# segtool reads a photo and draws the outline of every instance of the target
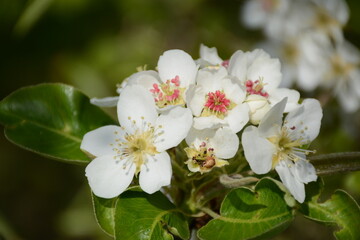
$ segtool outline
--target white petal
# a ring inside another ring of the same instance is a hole
[[[206,94],[201,86],[191,86],[188,90],[186,94],[186,98],[188,107],[190,108],[193,113],[194,116],[199,116],[201,113],[202,109],[203,109],[205,104],[206,98],[205,99]]]
[[[224,125],[227,125],[227,122],[224,120],[212,115],[213,116],[203,117],[194,117],[193,120],[193,127],[196,129],[201,130],[207,128],[217,128]]]
[[[190,55],[185,52],[181,50],[169,50],[164,52],[162,56],[160,56],[158,63],[158,70],[161,80],[165,82],[174,78],[179,75],[180,80],[180,84],[182,87],[186,87],[195,82],[197,71],[197,67],[194,61]]]
[[[130,184],[133,178],[136,168],[134,164],[130,165],[124,169],[122,161],[126,161],[125,159],[120,162],[116,163],[116,162],[112,155],[105,155],[107,156],[102,156],[95,159],[89,163],[85,170],[90,186],[95,195],[104,198],[112,198],[117,196],[123,192]]]
[[[288,128],[292,128],[295,126],[295,131],[302,134],[305,140],[311,141],[316,138],[318,134],[320,129],[321,121],[323,115],[322,113],[322,109],[318,100],[314,99],[305,99],[302,103],[300,107],[289,113],[286,118],[285,124]]]
[[[280,69],[280,61],[277,59],[263,57],[259,57],[254,60],[254,61],[250,66],[247,73],[247,78],[250,80],[254,81],[259,79],[262,78],[264,83],[265,83],[264,88],[265,91],[270,91],[278,87],[281,81],[281,77],[282,77]]]
[[[194,143],[195,147],[199,147],[196,145],[200,145],[206,138],[213,138],[216,132],[216,129],[212,129],[208,128],[200,130],[199,130],[195,128],[191,128],[186,137],[185,140],[188,146],[190,146]]]
[[[239,139],[235,133],[229,128],[227,127],[223,127],[216,130],[214,137],[209,140],[210,144],[214,149],[215,155],[220,158],[225,159],[229,159],[235,156],[236,153],[239,147]]]
[[[257,128],[253,126],[248,126],[243,132],[241,141],[243,146],[244,150],[245,157],[253,171],[258,174],[264,174],[270,171],[272,166],[272,159],[273,155],[276,151],[276,146],[267,140],[267,139],[260,136]]]
[[[271,105],[274,105],[279,102],[286,97],[288,98],[287,103],[285,107],[284,112],[288,112],[293,110],[298,107],[299,107],[298,100],[299,102],[300,95],[298,91],[290,89],[284,88],[280,88],[273,91],[272,91],[269,97],[269,101],[271,102]]]
[[[228,78],[223,78],[221,81],[222,88],[225,94],[226,94],[226,98],[230,99],[232,101],[237,104],[238,104],[242,103],[245,99],[246,95],[245,90],[241,88],[239,84],[237,84],[232,80]]]
[[[337,95],[338,99],[341,106],[345,111],[346,112],[350,113],[354,112],[359,108],[360,104],[360,97],[358,97],[352,90],[354,89],[349,89],[348,86],[343,86],[342,88],[338,90]]]
[[[200,172],[200,166],[199,164],[195,164],[192,159],[189,159],[189,160],[184,163],[186,163],[189,170],[189,171],[194,172]]]
[[[298,202],[303,203],[305,199],[305,188],[303,183],[298,180],[297,179],[293,174],[294,168],[295,168],[292,163],[284,161],[280,161],[280,163],[276,165],[275,169],[279,175],[281,180],[286,187]]]
[[[147,193],[151,194],[161,189],[161,187],[169,185],[171,182],[172,171],[170,157],[165,151],[161,153],[154,156],[148,156],[148,161],[145,167],[145,163],[141,166],[141,170],[139,178],[139,183],[141,188]]]
[[[306,183],[318,180],[317,179],[316,171],[313,165],[307,161],[303,160],[300,160],[295,162],[295,170],[294,172],[299,181],[305,183]]]
[[[204,91],[204,92],[208,93],[209,92],[213,92],[217,90],[221,90],[222,88],[222,82],[221,80],[226,77],[228,73],[225,67],[219,67],[219,69],[204,68],[204,69],[199,70],[199,72],[196,81],[198,86],[201,86]]]
[[[282,125],[282,119],[287,100],[287,98],[284,98],[284,99],[271,108],[268,112],[263,118],[260,122],[259,127],[259,131],[261,135],[261,136],[268,137],[274,136],[278,134]]]
[[[227,122],[232,131],[235,133],[239,132],[246,124],[249,120],[249,108],[248,104],[244,103],[245,104],[240,104],[236,106],[236,107],[229,111],[228,115],[225,119]]]
[[[242,10],[242,20],[247,27],[250,28],[259,28],[265,25],[269,17],[269,15],[263,6],[262,1],[249,1],[251,0],[247,1]]]
[[[158,130],[164,132],[155,140],[157,141],[155,145],[159,153],[170,148],[178,145],[186,136],[191,127],[193,119],[190,109],[185,108],[181,107],[176,107],[164,113],[159,116],[156,122],[157,129],[161,125],[162,127]]]
[[[118,102],[119,97],[117,96],[113,97],[97,98],[91,98],[90,100],[91,104],[101,107],[116,107]]]
[[[237,77],[240,82],[243,83],[248,79],[246,79],[247,61],[247,57],[245,53],[243,51],[239,50],[232,55],[230,59],[229,64],[228,70],[230,75],[233,76]]]
[[[127,83],[127,85],[140,85],[149,90],[153,88],[153,84],[158,84],[160,83],[160,79],[158,73],[154,71],[150,70],[148,71],[143,71],[132,74],[129,78],[126,79]]]
[[[200,47],[200,57],[204,60],[212,64],[213,65],[221,64],[223,61],[219,56],[216,48],[214,47],[210,48],[206,46],[203,44],[201,44]]]
[[[110,125],[108,126],[104,126],[96,129],[85,134],[82,141],[80,146],[81,150],[95,157],[114,154],[113,148],[115,147],[110,144],[115,144],[117,139],[123,139],[125,132],[118,126]]]
[[[149,91],[142,87],[137,85],[130,85],[125,87],[122,91],[120,95],[118,104],[117,109],[118,118],[121,126],[125,128],[128,133],[134,133],[135,129],[133,121],[135,121],[136,128],[142,128],[144,120],[148,123],[154,123],[158,115],[156,109],[155,102]]]

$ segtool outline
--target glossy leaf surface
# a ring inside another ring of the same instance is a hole
[[[45,156],[70,163],[87,163],[91,160],[80,150],[80,146],[83,135],[87,132],[102,126],[117,123],[100,109],[89,102],[89,98],[73,87],[61,84],[42,84],[34,86],[22,88],[14,92],[0,102],[0,123],[5,126],[5,134],[8,139],[14,143],[26,149]]]
[[[272,180],[268,179],[262,179],[256,186],[254,191],[244,187],[232,190],[225,198],[221,206],[220,212],[220,216],[210,221],[209,223],[199,230],[198,235],[202,240],[217,240],[224,239],[231,240],[250,239],[258,237],[268,238],[275,235],[285,229],[293,219],[293,213],[284,200],[284,194]]]

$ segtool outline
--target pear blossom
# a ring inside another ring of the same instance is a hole
[[[324,81],[322,82],[324,86],[329,88],[333,88],[336,96],[337,96],[342,107],[346,112],[354,112],[360,108],[360,52],[355,46],[348,42],[344,40],[341,44],[337,44],[331,55],[327,59],[329,63],[328,68],[324,72]]]
[[[221,167],[228,164],[228,161],[223,159],[229,159],[235,156],[239,146],[239,140],[237,136],[230,128],[226,127],[222,127],[217,129],[207,129],[199,130],[192,128],[189,133],[185,140],[189,147],[184,149],[187,154],[188,160],[185,162],[191,172],[196,172],[205,173],[211,171],[215,167]]]
[[[328,70],[328,64],[329,52],[332,48],[330,39],[323,34],[315,31],[307,31],[295,37],[285,38],[279,41],[270,40],[260,44],[260,47],[275,56],[279,57],[281,62],[283,79],[278,87],[289,87],[296,82],[298,87],[306,91],[311,91],[320,86],[324,76],[323,72]]]
[[[315,5],[314,9],[315,9],[311,28],[323,33],[330,37],[337,42],[343,41],[343,34],[342,29],[348,21],[349,17],[349,9],[345,0],[312,0],[311,2]]]
[[[190,55],[181,50],[174,49],[172,50],[165,51],[158,61],[157,68],[158,72],[154,71],[142,71],[134,74],[127,79],[127,85],[141,85],[151,92],[156,103],[156,105],[159,111],[165,111],[175,106],[184,106],[186,102],[185,94],[190,85],[195,83],[198,67]]]
[[[189,89],[187,96],[187,106],[191,109],[194,116],[194,128],[200,130],[207,128],[217,128],[221,126],[229,126],[232,131],[238,133],[249,120],[249,110],[248,105],[243,103],[245,99],[245,91],[228,76],[226,68],[220,66],[217,68],[208,68],[200,69],[197,76],[196,85]]]
[[[264,117],[261,121],[258,127],[252,126],[248,126],[244,131],[242,137],[242,142],[245,156],[252,170],[257,174],[264,174],[273,169],[278,173],[282,182],[298,202],[302,203],[305,198],[305,189],[304,184],[312,181],[316,181],[317,177],[314,166],[306,160],[306,155],[314,151],[303,149],[302,147],[308,144],[317,137],[320,127],[322,115],[322,110],[318,101],[314,99],[305,99],[301,105],[296,109],[290,112],[283,121],[283,114],[286,104],[287,99],[285,98],[274,106]]]
[[[132,181],[134,176],[139,175],[139,183],[141,188],[146,192],[150,194],[158,190],[162,187],[170,184],[172,173],[171,163],[170,158],[166,150],[179,144],[186,136],[192,124],[192,116],[190,110],[182,107],[176,107],[160,115],[157,112],[155,102],[149,91],[140,86],[126,86],[121,93],[117,104],[118,112],[118,117],[121,127],[112,125],[101,127],[85,134],[81,144],[81,149],[94,158],[88,165],[85,171],[91,188],[95,195],[105,198],[113,198],[125,191]]]
[[[244,25],[251,29],[263,28],[266,33],[270,35],[274,35],[271,33],[274,25],[278,27],[279,19],[283,19],[283,15],[285,15],[289,9],[291,2],[290,0],[247,0],[245,4],[242,9],[241,15],[242,21]]]
[[[246,94],[245,103],[249,103],[250,113],[250,121],[254,124],[258,124],[263,116],[264,116],[269,109],[285,97],[287,97],[288,101],[286,105],[285,112],[291,111],[298,106],[298,101],[300,96],[297,91],[285,88],[279,88],[281,78],[280,63],[278,59],[271,58],[264,50],[257,49],[251,52],[243,52],[239,50],[231,56],[228,70],[230,75],[236,77],[240,84],[246,88]]]
[[[348,20],[349,16],[348,6],[344,0],[265,0],[251,0],[246,3],[241,14],[244,24],[250,28],[262,28],[266,34],[270,39],[282,40],[285,38],[293,38],[300,37],[301,34],[309,30],[321,33],[337,41],[342,41],[343,39],[342,29]]]
[[[195,82],[198,67],[190,55],[181,50],[174,49],[172,50],[165,51],[158,61],[157,68],[158,71],[150,70],[146,70],[135,73],[123,81],[122,85],[118,87],[117,91],[119,94],[126,85],[140,85],[147,89],[151,92],[156,103],[157,109],[160,111],[165,111],[174,106],[185,106],[185,93],[189,86]],[[92,99],[92,103],[99,106],[114,106],[116,103],[117,97],[109,97],[102,99]]]

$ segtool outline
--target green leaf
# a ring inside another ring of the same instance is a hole
[[[287,205],[284,199],[284,194],[272,180],[264,178],[255,186],[255,192],[245,187],[232,190],[225,198],[221,206],[220,215],[216,217],[198,231],[199,238],[205,240],[230,240],[251,239],[257,237],[268,238],[282,231],[290,224],[293,219],[293,211]]]
[[[110,235],[110,236],[114,236],[114,231],[115,211],[115,206],[117,198],[107,199],[102,198],[98,197],[92,193],[92,196],[94,211],[97,222],[103,231]]]
[[[325,175],[329,175],[337,173],[353,171],[357,171],[360,170],[360,152],[342,152],[340,153],[335,153],[319,155],[310,157],[309,159],[316,169],[317,175],[321,176]]]
[[[140,240],[153,240],[174,239],[173,235],[180,237],[182,239],[190,239],[190,234],[186,218],[160,191],[153,194],[148,194],[143,192],[138,188],[129,190],[121,194],[116,204],[115,221],[115,238],[123,240],[131,240],[135,239]]]
[[[308,218],[317,222],[324,223],[322,224],[337,226],[337,227],[334,233],[335,237],[340,240],[355,240],[360,239],[360,230],[359,232],[360,224],[360,210],[359,206],[353,198],[349,194],[342,190],[338,190],[332,195],[330,199],[322,203],[319,202],[319,198],[321,190],[317,183],[311,183],[309,187],[310,193],[307,197],[307,201],[301,205],[300,211]]]
[[[45,156],[70,163],[87,163],[91,160],[80,150],[80,146],[83,135],[87,132],[104,125],[115,124],[113,120],[100,109],[89,102],[89,98],[73,87],[61,84],[42,84],[37,86],[25,87],[14,92],[0,102],[0,121],[5,127],[5,134],[8,139],[14,143],[26,149]]]

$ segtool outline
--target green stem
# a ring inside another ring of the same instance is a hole
[[[202,207],[199,209],[213,218],[215,219],[221,217],[220,215],[210,209],[205,207]]]

